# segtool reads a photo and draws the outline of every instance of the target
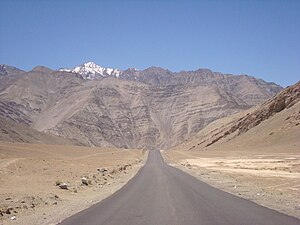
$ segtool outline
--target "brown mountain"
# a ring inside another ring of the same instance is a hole
[[[1,66],[0,64],[0,77],[1,75],[4,76],[8,75],[19,74],[24,72],[26,72],[15,67],[2,64]]]
[[[268,99],[283,89],[274,83],[270,83],[245,75],[236,76],[217,73],[207,70],[203,70],[175,73],[156,67],[152,67],[142,71],[131,70],[123,71],[120,79],[110,77],[99,80],[85,80],[78,74],[53,70],[39,66],[28,72],[9,74],[9,76],[0,76],[0,116],[22,124],[42,132],[56,134],[60,136],[78,140],[81,144],[93,146],[113,146],[129,148],[167,148],[183,141],[197,133],[212,121],[249,108]]]
[[[235,149],[239,150],[252,148],[255,149],[259,147],[271,148],[274,150],[281,148],[299,151],[300,147],[300,81],[292,86],[286,88],[276,95],[260,105],[250,109],[215,121],[200,131],[195,137],[176,147],[178,149],[193,150],[226,149]]]
[[[11,120],[6,118],[0,117],[0,141],[16,142],[35,143],[53,144],[74,145],[78,145],[78,142],[75,140],[70,140],[56,136],[57,135],[46,134],[33,129],[25,125],[17,123]]]

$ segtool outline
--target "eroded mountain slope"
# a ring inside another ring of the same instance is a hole
[[[185,140],[198,132],[212,121],[249,108],[258,102],[262,102],[279,91],[282,87],[247,76],[241,76],[225,75],[205,70],[190,72],[173,73],[156,67],[137,72],[130,70],[122,72],[120,79],[111,77],[98,80],[86,80],[79,74],[61,71],[54,71],[45,67],[39,66],[28,72],[1,77],[1,81],[5,79],[0,85],[0,102],[1,106],[0,115],[43,132],[47,132],[71,139],[77,139],[81,144],[93,146],[114,146],[128,148],[167,148]]]
[[[176,147],[178,149],[193,150],[208,150],[209,148],[216,149],[214,148],[221,149],[226,146],[230,149],[230,147],[240,149],[242,145],[245,149],[251,146],[255,147],[264,146],[276,148],[280,148],[289,146],[292,148],[297,148],[300,143],[300,82],[296,83],[296,84],[285,89],[275,96],[264,103],[258,106],[242,112],[217,120],[210,124],[202,130],[192,139]]]
[[[79,143],[75,140],[71,140],[59,137],[55,136],[57,135],[46,134],[33,129],[25,125],[17,123],[9,119],[4,118],[0,116],[0,141],[15,142],[36,143],[52,144],[73,145],[78,145]]]

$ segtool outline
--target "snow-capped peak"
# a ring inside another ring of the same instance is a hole
[[[59,69],[59,71],[63,71],[77,73],[81,75],[84,79],[92,79],[92,80],[101,78],[109,76],[119,77],[121,73],[121,71],[117,69],[107,68],[100,66],[93,62],[88,62],[76,67],[75,67],[72,69],[64,69],[66,68]]]

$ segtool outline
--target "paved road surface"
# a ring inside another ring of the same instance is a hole
[[[150,151],[147,162],[134,178],[129,181],[123,188],[108,198],[97,204],[63,221],[60,225],[291,225],[300,225],[300,220],[280,213],[276,211],[260,206],[252,202],[232,195],[214,188],[179,170],[165,164],[159,151]]]

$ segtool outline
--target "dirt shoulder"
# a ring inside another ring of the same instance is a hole
[[[300,218],[300,155],[294,152],[286,153],[267,151],[258,148],[256,152],[250,151],[244,151],[240,152],[236,151],[181,151],[171,150],[163,152],[163,156],[168,163],[217,188],[267,207],[295,217]],[[265,154],[260,153],[265,152]]]
[[[119,189],[129,181],[137,172],[144,163],[147,156],[146,152],[139,150],[129,150],[102,148],[92,148],[73,146],[61,146],[37,144],[28,144],[0,142],[0,220],[1,224],[22,224],[43,225],[56,224],[63,219],[92,205],[107,197]],[[67,183],[67,190],[59,188],[59,184]],[[87,185],[82,183],[82,178],[86,178]]]

